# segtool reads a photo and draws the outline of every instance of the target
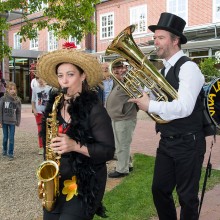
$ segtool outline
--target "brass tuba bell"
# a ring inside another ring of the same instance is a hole
[[[151,92],[155,98],[156,101],[168,101],[168,96],[172,99],[177,99],[177,92],[166,80],[157,70],[155,66],[147,59],[146,55],[142,53],[142,52],[136,44],[132,36],[135,29],[135,25],[131,25],[124,29],[111,43],[106,50],[106,55],[109,55],[113,53],[117,53],[121,56],[112,62],[109,67],[110,72],[113,78],[125,91],[131,98],[138,98],[142,97],[143,93],[143,86],[147,87]],[[112,70],[115,63],[120,61],[125,61],[129,63],[132,68],[123,75],[123,81],[118,80],[115,76]],[[157,114],[148,113],[150,117],[158,123],[167,123],[168,121],[163,120],[160,116],[156,115]]]

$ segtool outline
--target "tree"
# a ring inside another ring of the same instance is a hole
[[[205,77],[206,81],[207,82],[211,81],[213,78],[218,77],[219,77],[220,73],[218,69],[215,66],[216,60],[210,57],[209,58],[205,58],[204,60],[200,62],[199,66],[201,70]]]
[[[95,10],[95,5],[101,1],[99,0],[36,0],[7,0],[0,3],[0,30],[3,37],[0,39],[4,41],[4,36],[9,29],[11,24],[7,20],[7,13],[13,11],[20,9],[22,12],[22,19],[24,23],[21,28],[19,33],[22,37],[22,40],[33,39],[37,37],[37,31],[46,28],[49,30],[53,30],[55,35],[59,38],[67,39],[70,35],[74,37],[79,41],[87,34],[96,32],[96,26],[95,22],[93,18]],[[11,49],[6,43],[0,45],[0,60],[6,56],[10,56]],[[30,15],[38,11],[42,11],[43,18],[36,20],[29,20]],[[42,3],[48,4],[48,7],[42,7]]]

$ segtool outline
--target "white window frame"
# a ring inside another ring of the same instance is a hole
[[[37,33],[37,37],[31,40],[30,41],[30,50],[38,50],[39,44],[39,38]]]
[[[58,38],[54,35],[54,31],[52,30],[53,31],[48,31],[48,51],[52,51],[58,49]]]
[[[21,36],[19,34],[15,33],[14,32],[13,41],[14,41],[13,48],[16,49],[21,49],[22,45],[20,39],[21,41]]]
[[[77,49],[81,49],[81,45],[79,41],[74,37],[73,36],[69,36],[69,37],[68,41],[71,42],[72,42],[76,45]]]
[[[174,14],[180,17],[186,21],[186,26],[188,26],[188,0],[167,0],[167,12]],[[181,3],[183,4],[181,8]]]
[[[136,26],[134,34],[139,34],[146,33],[148,28],[147,27],[147,5],[145,4],[143,5],[141,5],[133,7],[130,8],[130,24],[134,24]],[[143,16],[143,17],[140,16],[144,15]]]
[[[101,40],[105,39],[109,39],[114,37],[114,13],[112,12],[104,14],[102,14],[100,16],[100,38]],[[105,25],[103,19],[105,18],[106,20]],[[105,32],[104,31],[105,29]],[[105,34],[105,37],[104,35]]]
[[[212,8],[213,20],[212,18],[213,22],[213,23],[220,22],[220,0],[213,0],[213,10]]]

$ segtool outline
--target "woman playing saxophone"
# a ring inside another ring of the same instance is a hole
[[[102,81],[102,69],[96,58],[91,55],[74,49],[63,49],[47,53],[40,57],[37,66],[38,76],[45,80],[48,84],[56,88],[66,88],[66,93],[61,98],[57,107],[58,134],[50,140],[50,148],[56,153],[60,155],[59,168],[59,192],[54,209],[51,212],[44,209],[43,220],[91,220],[96,213],[104,217],[104,208],[101,203],[105,189],[107,174],[106,161],[113,159],[115,149],[114,142],[114,138],[110,119],[105,109],[100,103],[97,94],[91,88],[97,85]],[[43,124],[42,135],[46,140],[46,119],[50,114],[57,94],[52,93],[45,111],[45,119]]]

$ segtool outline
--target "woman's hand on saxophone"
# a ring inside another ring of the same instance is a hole
[[[149,108],[149,104],[150,100],[148,93],[144,92],[143,91],[143,96],[140,98],[132,98],[127,101],[130,102],[136,103],[139,109],[144,111],[147,112]]]
[[[59,133],[57,137],[51,139],[51,144],[50,146],[54,151],[55,152],[59,154],[67,153],[75,150],[75,148],[76,142],[72,139],[69,138],[66,134],[60,133]]]
[[[51,144],[50,146],[54,151],[55,152],[61,155],[62,154],[75,151],[76,152],[83,154],[87,156],[89,156],[88,150],[87,147],[84,146],[80,147],[80,144],[75,141],[65,134],[61,133],[59,133],[57,137],[51,139]]]

